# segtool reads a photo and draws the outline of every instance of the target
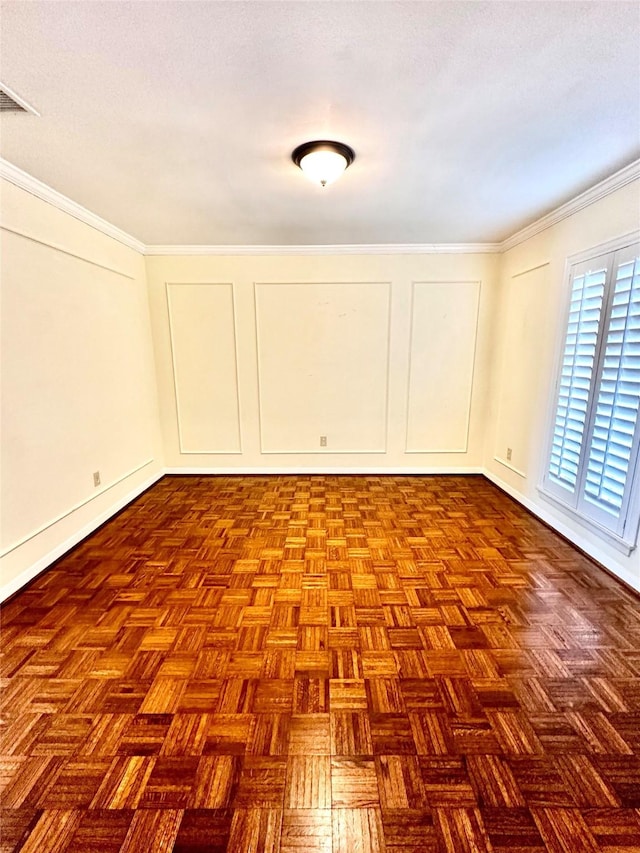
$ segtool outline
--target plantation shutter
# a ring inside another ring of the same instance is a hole
[[[627,494],[631,485],[629,474],[632,469],[637,442],[636,438],[640,400],[640,258],[627,252],[625,257],[616,256],[610,313],[597,392],[584,487],[584,500],[615,519],[619,519],[625,507]]]
[[[572,287],[567,332],[564,348],[553,433],[549,471],[549,479],[559,487],[573,493],[577,482],[584,434],[588,416],[591,388],[607,274],[607,255],[572,269]]]
[[[634,547],[640,516],[639,460],[640,448],[640,244],[636,243],[573,265],[570,269],[570,302],[550,442],[550,448],[543,490],[597,529],[611,535],[625,547]]]

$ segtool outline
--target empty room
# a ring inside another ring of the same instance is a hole
[[[0,0],[1,455],[0,460],[0,853],[639,853],[640,838],[640,6],[637,2],[215,0]]]

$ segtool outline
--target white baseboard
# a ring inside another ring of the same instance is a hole
[[[640,579],[618,566],[614,569],[610,567],[611,559],[604,551],[581,538],[555,514],[547,510],[516,490],[491,471],[484,469],[485,477],[523,506],[539,519],[547,524],[563,536],[573,544],[604,567],[612,574],[618,577],[634,590],[640,592]]]
[[[19,540],[15,541],[3,549],[0,553],[0,560],[13,551],[18,549],[50,528],[54,526],[83,507],[93,502],[98,498],[154,462],[154,458],[150,458],[132,469],[123,474],[115,480],[103,486],[99,490],[94,492],[87,496],[77,503],[30,532]]]
[[[165,471],[161,470],[147,479],[106,510],[101,513],[63,542],[7,583],[0,586],[0,602],[4,601],[23,587],[54,562],[130,503],[147,489],[164,476]]]
[[[199,468],[185,467],[168,467],[150,477],[62,543],[10,581],[0,587],[0,602],[4,601],[31,581],[40,573],[131,502],[166,474],[219,475],[255,475],[259,476],[272,474],[305,475],[404,475],[458,475],[481,474],[540,519],[557,531],[603,566],[608,567],[610,560],[604,552],[581,539],[555,515],[547,511],[519,492],[493,473],[482,467],[447,468],[443,467],[356,467],[342,468],[326,466],[322,467],[279,468],[271,467],[230,468],[214,467]],[[640,592],[640,580],[617,566],[607,569],[636,591]]]
[[[478,466],[459,469],[444,468],[366,467],[354,467],[346,468],[325,466],[327,467],[236,467],[232,468],[216,467],[197,468],[185,467],[165,468],[146,480],[82,528],[7,583],[0,586],[0,602],[4,601],[25,586],[44,570],[127,505],[166,474],[219,475],[267,475],[272,474],[307,475],[312,474],[379,475],[390,474],[394,475],[459,474],[481,474],[484,470]]]
[[[328,465],[319,467],[299,467],[295,466],[275,467],[171,467],[165,468],[165,475],[215,475],[219,476],[232,475],[253,475],[260,476],[272,474],[277,475],[385,475],[456,475],[483,474],[485,470],[481,467],[464,467],[460,468],[444,467],[411,467],[405,466],[388,467],[378,466],[370,467],[360,466],[352,467],[332,466]]]

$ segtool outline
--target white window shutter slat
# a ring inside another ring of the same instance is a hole
[[[576,275],[573,277],[568,330],[564,349],[558,395],[558,402],[553,432],[549,476],[557,485],[573,492],[577,481],[579,459],[587,417],[589,395],[597,345],[598,329],[605,291],[606,267]]]
[[[640,524],[640,438],[640,245],[619,242],[620,248],[601,255],[583,255],[587,259],[572,265],[569,275],[570,292],[565,341],[559,368],[556,403],[543,489],[549,496],[560,499],[570,512],[629,547],[635,545]]]
[[[640,405],[640,261],[636,260],[619,264],[615,272],[611,315],[604,343],[604,356],[602,373],[596,397],[594,428],[586,464],[585,500],[618,519],[623,508],[628,477],[631,464]]]

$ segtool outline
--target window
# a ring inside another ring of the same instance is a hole
[[[549,455],[543,490],[622,544],[633,546],[636,540],[640,513],[640,477],[636,476],[640,427],[640,244],[633,244],[572,264],[569,269],[570,301],[566,331],[558,380]]]

